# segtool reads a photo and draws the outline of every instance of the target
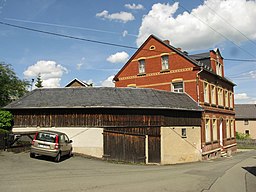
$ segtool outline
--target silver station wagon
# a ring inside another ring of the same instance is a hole
[[[64,133],[59,132],[55,131],[37,131],[35,135],[31,145],[30,153],[30,157],[33,158],[37,155],[41,155],[54,157],[55,162],[59,162],[62,156],[67,155],[72,156],[72,140],[69,140],[68,136]]]

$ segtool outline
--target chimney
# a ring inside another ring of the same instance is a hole
[[[168,40],[164,40],[163,42],[168,45],[170,45],[170,41]]]

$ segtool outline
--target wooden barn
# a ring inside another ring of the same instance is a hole
[[[37,89],[29,93],[22,98],[6,106],[5,109],[11,111],[14,116],[14,122],[13,133],[34,132],[41,129],[52,129],[64,132],[73,140],[73,144],[74,152],[82,153],[88,155],[111,160],[131,162],[170,164],[196,161],[201,160],[202,156],[201,151],[201,131],[200,131],[202,108],[189,96],[185,93],[176,93],[151,89],[131,88],[97,87],[83,88],[64,88]]]

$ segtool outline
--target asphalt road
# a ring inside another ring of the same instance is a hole
[[[256,150],[245,152],[240,152],[232,157],[194,163],[164,166],[154,165],[142,165],[120,164],[112,163],[104,161],[75,156],[58,163],[53,162],[51,158],[43,158],[31,159],[28,152],[16,153],[0,151],[0,191],[5,192],[27,192],[31,191],[44,192],[55,191],[64,192],[69,191],[84,192],[88,191],[93,192],[111,192],[115,191],[130,192],[140,191],[151,192],[160,192],[164,191],[181,192],[213,192],[217,191],[226,192],[256,192]]]

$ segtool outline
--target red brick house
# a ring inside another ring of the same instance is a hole
[[[188,55],[188,53],[170,45],[168,40],[163,41],[153,35],[151,35],[141,46],[116,75],[114,79],[116,87],[127,87],[150,88],[175,92],[186,92],[200,105],[204,108],[201,121],[201,145],[203,158],[219,156],[223,151],[227,152],[236,151],[235,128],[234,95],[234,83],[224,77],[224,62],[219,50],[210,50],[210,52],[193,55]]]

